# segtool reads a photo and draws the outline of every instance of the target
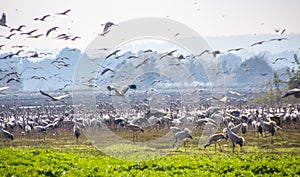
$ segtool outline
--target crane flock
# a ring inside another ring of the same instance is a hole
[[[65,101],[72,96],[67,92],[54,96],[39,89],[39,95],[34,95],[35,99],[40,97],[45,98],[52,103],[39,106],[35,103],[33,107],[22,108],[15,105],[15,109],[10,109],[4,105],[1,107],[0,122],[0,135],[6,141],[12,141],[22,135],[27,135],[29,139],[34,131],[38,135],[42,134],[45,142],[52,132],[58,133],[66,131],[72,132],[78,144],[82,132],[89,128],[97,128],[106,126],[115,132],[115,126],[120,131],[133,132],[133,141],[138,141],[137,134],[142,131],[140,139],[147,135],[147,133],[156,127],[156,131],[167,130],[172,132],[174,140],[170,147],[174,148],[177,143],[184,142],[184,148],[186,139],[198,139],[197,135],[193,135],[194,130],[217,132],[206,135],[207,141],[204,145],[204,149],[215,143],[215,151],[217,143],[221,149],[221,140],[231,140],[233,153],[237,144],[241,147],[245,146],[246,138],[242,137],[248,134],[250,127],[260,135],[270,133],[272,137],[271,143],[276,135],[281,136],[280,130],[299,124],[299,108],[295,105],[288,107],[263,109],[257,105],[256,110],[241,105],[229,106],[225,109],[215,106],[210,106],[208,102],[197,105],[188,105],[189,111],[179,106],[185,103],[173,101],[170,97],[167,103],[167,109],[158,104],[159,109],[151,108],[150,100],[146,97],[133,103],[125,112],[113,109],[114,105],[105,98],[97,106],[99,115],[92,115],[81,105],[72,105]],[[0,35],[6,41],[11,41],[16,37],[22,37],[29,40],[41,40],[48,39],[74,42],[81,39],[81,36],[62,32],[61,26],[53,26],[42,32],[36,25],[33,29],[27,25],[21,24],[14,28],[7,26],[6,13],[1,13],[0,26],[7,28],[10,34]],[[143,54],[157,54],[160,61],[175,58],[179,62],[207,55],[215,57],[228,53],[246,50],[246,46],[233,48],[223,51],[215,49],[205,49],[198,54],[187,56],[179,53],[178,48],[164,52],[155,51],[151,49],[143,50]],[[9,61],[15,58],[43,58],[48,55],[52,56],[52,52],[25,51],[28,46],[21,44],[14,44],[9,47],[18,49],[18,51],[1,55],[0,60]],[[147,57],[140,58],[140,56],[135,54],[128,56],[120,48],[107,54],[104,59],[105,62],[113,58],[118,59],[124,57],[128,60],[137,60],[133,68],[137,70],[151,62],[151,58]],[[29,70],[44,70],[44,67],[27,67],[21,73],[13,71],[13,66],[8,69],[1,69],[1,76],[0,81],[4,80],[6,85],[14,83],[22,83],[22,74]],[[128,96],[127,92],[139,90],[138,85],[133,83],[121,86],[105,85],[106,92],[114,92],[111,96],[123,98]],[[71,8],[61,12],[49,13],[34,17],[33,21],[38,24],[48,23],[53,16],[61,17],[70,15]],[[218,104],[229,104],[230,97],[236,97],[240,99],[246,95],[237,91],[230,90],[222,99],[211,95],[209,99],[218,101]],[[70,67],[70,57],[57,57],[49,64],[60,70]],[[255,42],[247,46],[253,48],[265,45],[265,43],[275,43],[289,41],[287,37],[276,37]],[[104,37],[114,28],[118,28],[117,24],[110,21],[101,25],[103,29],[99,35]],[[104,66],[102,71],[91,71],[104,76],[117,73],[117,69]],[[283,98],[291,96],[300,98],[300,88],[293,88],[282,94]],[[93,82],[97,78],[87,78],[87,83],[81,84],[94,88],[100,87]],[[0,86],[0,97],[10,91],[11,86]],[[27,80],[34,80],[47,81],[48,77],[32,75]],[[156,79],[150,82],[151,86],[167,83],[166,79]],[[58,90],[62,91],[73,84],[61,78],[65,85]],[[159,91],[153,87],[143,92],[147,95]],[[275,29],[275,33],[282,35],[286,29]],[[193,94],[205,94],[205,90],[192,91]],[[275,59],[274,64],[287,58],[281,57]],[[51,77],[59,78],[61,73],[54,73]],[[75,107],[80,107],[80,113],[75,113]],[[174,37],[181,37],[181,33],[175,32]],[[9,46],[2,44],[0,50]],[[175,67],[181,63],[170,63]],[[270,73],[261,73],[261,76],[266,76]],[[70,49],[69,52],[73,52],[78,49]],[[100,50],[108,50],[106,47]]]

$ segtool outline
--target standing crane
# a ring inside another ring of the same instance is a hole
[[[216,144],[218,144],[221,150],[221,145],[219,143],[220,140],[225,139],[226,139],[226,138],[223,133],[218,133],[220,134],[214,134],[209,137],[209,141],[208,143],[204,145],[204,149],[205,149],[212,144],[215,144],[215,152],[216,150]]]
[[[184,146],[185,148],[185,141],[183,141],[184,139],[188,138],[193,139],[192,135],[191,135],[189,130],[187,129],[184,130],[179,132],[178,131],[175,135],[175,141],[173,143],[173,149],[175,145],[178,140],[181,141],[182,141],[184,142]]]
[[[76,137],[76,142],[78,145],[78,139],[80,135],[81,134],[80,129],[76,121],[73,128],[73,129],[75,137]]]
[[[140,132],[138,131],[144,132],[144,129],[141,127],[137,125],[132,124],[128,124],[127,127],[129,129],[133,132],[133,141],[136,140],[137,142],[137,132]]]
[[[11,141],[15,139],[14,138],[13,134],[8,131],[3,129],[3,127],[0,127],[0,135],[6,139],[4,140],[5,142],[11,140]]]
[[[228,122],[226,125],[227,127],[226,132],[229,138],[232,142],[233,147],[233,151],[234,153],[235,144],[239,144],[241,148],[243,146],[244,146],[245,139],[243,137],[239,136],[232,131],[231,130],[228,126]]]

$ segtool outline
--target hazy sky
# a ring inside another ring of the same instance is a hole
[[[35,29],[39,30],[33,34],[43,34],[52,27],[58,26],[60,29],[52,34],[47,38],[43,36],[39,39],[29,39],[19,35],[13,36],[11,40],[0,38],[0,44],[6,44],[2,51],[11,50],[10,46],[22,44],[29,45],[34,48],[61,48],[67,46],[84,49],[95,36],[96,34],[101,32],[103,28],[101,24],[111,21],[115,23],[118,23],[135,18],[144,17],[160,17],[172,19],[187,25],[197,31],[201,36],[222,36],[248,34],[274,34],[274,28],[279,29],[286,29],[286,33],[293,33],[300,34],[300,25],[299,21],[300,17],[300,0],[253,0],[249,1],[241,0],[140,0],[99,0],[93,1],[87,0],[83,1],[65,0],[0,0],[1,12],[5,12],[7,16],[7,24],[15,28],[22,24],[28,26],[22,30],[26,32]],[[82,39],[75,41],[59,41],[52,38],[61,33],[69,33],[75,36],[81,36]],[[32,20],[37,17],[41,17],[47,14],[52,15],[44,22],[36,21]],[[72,9],[67,16],[58,16],[53,14],[58,12],[62,12],[68,9]],[[7,28],[0,27],[0,35],[8,36],[10,33]]]

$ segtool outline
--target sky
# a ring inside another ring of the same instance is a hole
[[[96,35],[102,32],[103,26],[100,25],[110,21],[117,24],[132,19],[146,17],[158,17],[171,19],[186,25],[198,32],[202,36],[235,36],[247,34],[255,35],[264,34],[275,34],[274,29],[285,30],[285,34],[300,34],[300,25],[299,21],[300,15],[300,0],[253,0],[249,1],[235,0],[147,0],[115,0],[97,1],[85,0],[87,1],[61,0],[1,0],[0,3],[0,12],[6,12],[7,24],[11,27],[15,28],[23,24],[27,26],[22,31],[27,32],[34,29],[39,29],[33,34],[45,34],[47,30],[55,26],[59,26],[58,30],[47,37],[43,36],[38,39],[31,39],[18,35],[12,36],[11,40],[0,38],[0,43],[5,45],[0,51],[0,53],[18,49],[12,49],[11,46],[16,45],[28,45],[30,49],[53,49],[67,47],[72,47],[82,49],[86,48]],[[60,33],[68,33],[74,36],[80,36],[81,39],[74,41],[66,41],[54,39]],[[0,27],[0,35],[7,36],[10,34],[9,29],[4,27]],[[34,21],[34,18],[43,16],[49,14],[51,15],[44,22],[38,21]],[[56,13],[66,11],[64,10],[71,9],[67,16],[62,16],[56,15]]]

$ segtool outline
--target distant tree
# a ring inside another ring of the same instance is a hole
[[[221,68],[223,72],[230,72],[235,69],[239,67],[242,62],[242,59],[241,58],[230,53],[229,54],[220,56],[218,59],[219,60],[220,68]]]
[[[247,60],[242,63],[238,69],[236,69],[236,82],[239,84],[246,84],[257,83],[260,81],[272,80],[272,75],[273,71],[272,69],[266,61],[264,55],[256,55]]]
[[[295,53],[294,56],[294,62],[296,65],[297,66],[291,69],[292,70],[287,70],[287,72],[289,75],[290,76],[288,82],[288,89],[299,88],[300,86],[300,62],[298,57]]]
[[[280,83],[284,82],[283,81],[279,79],[279,77],[276,71],[275,73],[274,71],[273,76],[273,84],[276,90],[276,92],[279,92],[280,90]]]

